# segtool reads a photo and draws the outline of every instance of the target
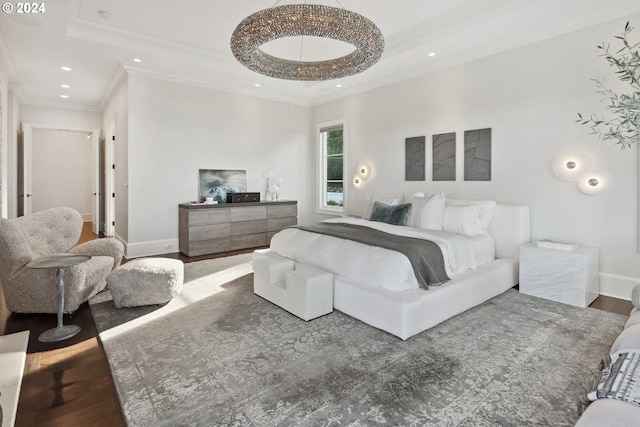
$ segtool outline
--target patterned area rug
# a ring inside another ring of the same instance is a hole
[[[577,419],[577,397],[590,389],[600,360],[622,328],[627,317],[592,309],[582,309],[520,294],[514,289],[404,342],[337,311],[307,323],[253,294],[250,254],[185,265],[185,287],[179,296],[166,305],[117,310],[106,291],[91,300],[91,309],[111,367],[127,423],[131,426],[228,426],[377,426],[573,426]]]

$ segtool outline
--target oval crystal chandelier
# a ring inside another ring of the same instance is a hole
[[[369,68],[379,60],[384,49],[384,39],[380,30],[373,22],[361,15],[344,9],[320,5],[293,4],[274,7],[257,12],[244,19],[235,29],[231,38],[231,48],[234,55],[239,62],[253,71],[275,78],[291,80],[317,81],[341,78],[359,73]],[[285,37],[312,36],[337,40],[351,44],[356,48],[352,53],[338,58],[322,61],[295,61],[272,56],[259,48],[267,42]]]

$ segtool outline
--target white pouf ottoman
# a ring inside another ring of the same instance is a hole
[[[143,258],[130,261],[113,270],[107,277],[107,286],[111,293],[114,303],[117,308],[159,304],[166,303],[179,294],[182,289],[184,277],[184,264],[180,260],[165,258]]]

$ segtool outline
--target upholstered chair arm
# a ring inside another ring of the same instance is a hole
[[[10,284],[4,287],[6,307],[11,311],[18,313],[56,313],[57,277],[57,268],[35,269],[24,266],[13,276]],[[74,312],[77,307],[71,294],[76,294],[75,290],[83,287],[86,281],[87,269],[85,265],[81,264],[64,268],[63,278],[65,291],[65,312]]]
[[[120,265],[124,254],[124,245],[119,240],[112,238],[103,238],[89,241],[76,246],[69,251],[70,254],[97,256],[111,256],[114,260],[114,264],[112,268],[114,269]]]

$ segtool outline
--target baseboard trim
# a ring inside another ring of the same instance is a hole
[[[631,300],[631,293],[634,286],[640,283],[640,278],[633,277],[601,272],[599,276],[600,280],[600,295],[612,297],[625,300]]]
[[[179,251],[179,239],[165,239],[162,240],[125,244],[125,256],[127,259],[148,256],[165,254],[170,253],[174,253]]]

